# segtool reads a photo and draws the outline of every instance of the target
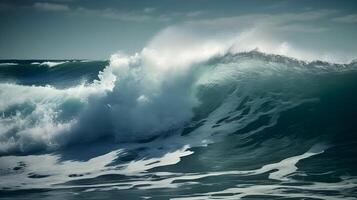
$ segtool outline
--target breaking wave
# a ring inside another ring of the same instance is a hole
[[[317,80],[330,76],[336,77],[355,74],[356,63],[344,64],[334,64],[320,61],[308,62],[282,56],[262,53],[255,50],[249,52],[235,53],[219,48],[210,52],[205,51],[211,45],[206,45],[190,51],[178,52],[173,57],[172,52],[158,50],[149,46],[140,53],[132,56],[116,54],[111,57],[109,65],[99,72],[98,78],[93,78],[80,84],[59,89],[55,85],[24,85],[5,83],[0,83],[0,117],[0,154],[25,154],[37,151],[51,151],[80,142],[90,142],[105,137],[112,137],[118,142],[133,142],[170,134],[188,134],[204,124],[212,127],[205,132],[215,133],[220,132],[229,133],[243,129],[249,129],[248,122],[261,121],[265,122],[256,132],[274,125],[283,111],[304,103],[319,101],[319,96],[311,95],[325,86]],[[86,65],[82,64],[78,69],[86,73]],[[58,68],[64,73],[62,78],[66,80],[66,68]],[[68,64],[66,62],[57,62],[59,66]]]
[[[356,183],[356,130],[355,122],[357,110],[357,63],[339,64],[320,61],[306,61],[280,55],[265,53],[258,50],[242,51],[220,41],[211,41],[203,43],[192,43],[190,47],[162,43],[160,39],[155,39],[139,53],[133,55],[115,54],[107,61],[55,61],[57,65],[49,68],[48,61],[11,61],[17,65],[0,65],[0,196],[9,196],[13,190],[24,190],[24,195],[37,194],[34,190],[68,191],[85,199],[87,194],[121,195],[125,198],[145,198],[149,196],[164,197],[169,189],[175,192],[169,198],[184,199],[234,199],[246,197],[287,197],[323,199],[332,196],[336,199],[354,199]]]

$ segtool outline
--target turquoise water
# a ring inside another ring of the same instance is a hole
[[[158,67],[148,64],[144,58],[127,57],[106,61],[60,60],[53,61],[41,60],[2,60],[0,67],[0,199],[313,199],[357,199],[357,125],[357,63],[337,64],[318,61],[306,62],[291,58],[252,51],[244,53],[221,55],[175,68]]]

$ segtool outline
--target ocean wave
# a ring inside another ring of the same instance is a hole
[[[258,44],[247,44],[251,35],[243,33],[230,39],[201,38],[168,28],[159,34],[140,52],[133,55],[115,54],[111,56],[108,66],[98,73],[98,78],[88,83],[61,89],[50,86],[30,86],[4,83],[0,83],[0,92],[5,98],[0,99],[1,126],[0,139],[1,145],[0,154],[9,154],[53,150],[80,142],[91,142],[104,137],[113,137],[118,143],[139,141],[171,134],[186,134],[203,130],[208,134],[220,132],[229,133],[246,127],[251,123],[262,118],[266,121],[264,126],[261,126],[258,132],[275,124],[281,112],[307,102],[314,101],[319,98],[309,94],[321,86],[311,87],[310,83],[316,86],[315,77],[355,71],[356,63],[337,64],[320,61],[305,61],[280,55],[264,53],[272,49],[265,45],[259,46],[263,53],[253,47]],[[39,64],[51,67],[62,65],[71,61],[56,62],[47,61]],[[243,108],[234,108],[241,103]],[[66,69],[58,68],[59,72]],[[252,47],[252,51],[245,51]],[[85,67],[78,69],[85,71]],[[62,73],[65,78],[67,73]]]
[[[0,66],[6,66],[19,65],[17,63],[0,63]]]
[[[338,73],[354,70],[356,64],[335,64],[317,61],[311,62],[301,61],[283,56],[266,54],[256,51],[234,54],[229,52],[222,55],[215,53],[209,55],[199,56],[183,63],[179,62],[168,63],[171,59],[159,56],[155,56],[159,53],[147,48],[142,53],[131,56],[113,55],[110,60],[110,65],[99,73],[99,80],[93,83],[66,89],[56,89],[49,86],[42,87],[7,84],[0,84],[1,95],[13,99],[11,102],[2,97],[0,104],[1,116],[1,154],[23,153],[44,150],[52,150],[81,141],[90,142],[102,137],[114,137],[117,142],[133,142],[161,135],[166,132],[178,132],[191,130],[183,127],[188,125],[194,127],[195,121],[205,120],[205,125],[195,129],[193,133],[204,129],[207,133],[222,132],[229,132],[243,128],[248,124],[263,117],[268,119],[268,124],[260,128],[273,126],[278,118],[279,113],[314,98],[304,97],[306,92],[298,85],[293,85],[297,82],[308,84],[314,80],[309,78],[319,74]],[[234,110],[237,103],[247,104],[243,100],[248,98],[251,102],[249,104],[250,110]],[[228,123],[224,125],[214,121],[221,121]]]
[[[40,67],[41,66],[44,66],[53,67],[64,64],[69,62],[71,61],[63,61],[59,62],[49,61],[44,61],[46,62],[39,63]],[[34,63],[31,64],[38,64],[38,63],[34,62]]]
[[[170,26],[159,33],[140,52],[130,55],[119,53],[113,54],[108,61],[83,61],[78,60],[56,61],[35,60],[17,61],[18,66],[1,67],[0,74],[0,198],[13,195],[18,198],[49,197],[60,194],[74,199],[105,195],[110,198],[119,196],[125,199],[167,198],[174,199],[305,198],[328,199],[355,199],[357,180],[357,129],[355,125],[357,110],[357,62],[348,60],[342,62],[339,58],[292,48],[291,44],[271,39],[265,32],[255,29],[235,34],[228,34],[218,31],[211,35],[212,31],[198,31],[185,22],[184,27]]]
[[[24,192],[42,190],[50,191],[65,190],[76,191],[76,197],[104,193],[132,195],[142,197],[167,195],[168,190],[178,188],[182,191],[169,196],[178,199],[240,198],[256,196],[272,197],[325,198],[332,194],[334,198],[351,198],[354,194],[351,190],[356,187],[355,164],[355,126],[357,97],[354,93],[357,89],[357,63],[337,64],[320,61],[306,61],[280,55],[263,53],[256,50],[238,53],[219,48],[205,51],[210,45],[198,46],[185,52],[184,48],[178,48],[175,54],[171,49],[159,48],[153,42],[141,52],[130,56],[121,54],[112,54],[108,66],[99,72],[97,78],[90,82],[61,89],[51,85],[38,86],[9,83],[0,83],[0,190],[6,195],[14,190]],[[69,75],[60,67],[55,67],[65,77]],[[79,70],[89,69],[83,65]]]

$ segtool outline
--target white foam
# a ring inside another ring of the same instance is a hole
[[[349,179],[336,183],[330,183],[312,182],[306,186],[299,186],[279,185],[281,184],[273,185],[237,185],[231,188],[225,189],[221,191],[202,193],[197,193],[181,197],[173,198],[171,199],[178,200],[185,200],[192,199],[196,200],[200,199],[225,199],[234,200],[252,196],[264,196],[264,198],[272,197],[289,198],[297,198],[301,199],[310,198],[322,199],[331,200],[337,200],[342,199],[355,200],[355,197],[348,197],[343,194],[344,193],[340,194],[340,191],[352,189],[356,187],[357,183],[357,179]],[[337,194],[332,195],[322,193],[322,191],[330,192],[331,191],[336,191]]]
[[[86,178],[94,178],[98,176],[109,174],[134,175],[139,177],[146,174],[144,173],[148,170],[157,167],[175,164],[179,162],[181,157],[194,153],[188,150],[188,146],[187,146],[175,151],[166,153],[161,157],[134,161],[117,166],[109,166],[123,151],[121,150],[116,150],[100,156],[92,158],[87,161],[60,161],[60,156],[48,154],[42,155],[18,156],[6,156],[0,157],[0,185],[5,185],[10,188],[20,187],[24,189],[45,188],[64,188],[67,186],[61,185],[57,185],[68,181]],[[39,179],[33,178],[28,178],[29,173],[48,176]],[[23,168],[16,171],[12,170],[11,169],[19,165],[19,163],[24,163]],[[112,184],[99,184],[105,186],[109,186]],[[159,175],[167,175],[170,173],[162,173]],[[88,185],[88,187],[92,187],[94,185]],[[72,186],[75,187],[83,187],[81,186]]]
[[[11,65],[9,66],[14,65],[19,65],[16,63],[0,63],[0,66],[8,66]]]
[[[70,101],[74,101],[83,106],[87,105],[89,97],[94,95],[98,97],[104,95],[114,87],[107,81],[98,81],[90,85],[80,85],[76,87],[61,90],[48,86],[25,86],[6,83],[0,84],[0,92],[2,97],[0,100],[0,112],[2,115],[0,118],[0,153],[3,154],[14,152],[28,152],[37,149],[53,150],[71,140],[71,129],[73,125],[77,123],[77,115],[59,122],[58,117],[61,113],[68,111],[63,105]]]
[[[1,157],[0,168],[2,170],[15,167],[17,166],[19,162],[25,163],[25,167],[17,172],[13,172],[9,171],[0,175],[1,177],[0,185],[5,185],[11,188],[22,185],[22,182],[26,184],[25,188],[49,188],[53,185],[63,183],[66,181],[77,179],[74,177],[69,177],[70,175],[77,176],[93,177],[102,174],[107,165],[112,162],[120,151],[114,151],[98,157],[96,157],[84,162],[76,161],[69,161],[59,162],[59,156],[46,154],[46,155],[17,156],[11,156]],[[32,178],[28,178],[29,173],[48,176],[40,179]]]
[[[46,61],[41,63],[38,65],[43,66],[54,67],[58,65],[65,64],[63,63],[68,63],[69,61],[56,62],[52,61]]]
[[[144,173],[149,166],[154,167],[177,163],[177,158],[183,156],[189,155],[193,152],[185,152],[184,150],[180,153],[176,152],[172,154],[168,154],[159,159],[151,159],[130,163],[122,172],[128,174],[143,173],[142,175],[152,175],[159,176],[159,179],[148,179],[144,177],[142,180],[136,176],[135,181],[129,180],[122,183],[116,183],[93,185],[88,187],[98,187],[96,188],[88,189],[88,192],[97,190],[102,191],[117,189],[121,190],[124,189],[136,188],[144,190],[154,189],[177,188],[181,186],[193,184],[200,184],[199,179],[210,177],[227,176],[232,176],[243,177],[269,173],[269,178],[278,180],[282,182],[290,182],[294,180],[289,178],[289,176],[294,174],[297,169],[296,164],[301,160],[323,153],[323,151],[317,152],[313,152],[309,151],[303,154],[291,157],[283,160],[279,162],[266,165],[258,169],[253,170],[241,171],[238,170],[234,171],[206,172],[202,173],[176,173],[162,172]],[[320,187],[320,183],[316,183],[316,187],[303,186],[273,185],[239,185],[233,188],[217,192],[204,193],[200,194],[192,194],[186,198],[190,199],[196,196],[201,196],[207,198],[211,197],[211,195],[233,193],[232,197],[228,196],[226,197],[232,199],[252,195],[275,195],[289,196],[274,190],[282,188],[287,189],[292,188],[318,190],[324,187]],[[350,184],[348,185],[343,182],[342,183],[335,184],[326,184],[324,185],[331,189],[346,188],[351,188],[357,183]],[[165,159],[175,155],[174,162],[165,162],[157,164],[156,161],[160,160],[164,161]],[[149,163],[154,163],[153,166],[149,165]],[[134,167],[134,163],[139,165]],[[303,195],[297,193],[296,196]],[[185,197],[177,199],[185,199]],[[136,170],[140,168],[142,170]],[[77,185],[76,187],[82,187]],[[98,188],[99,186],[104,188]],[[133,166],[135,170],[133,171]]]

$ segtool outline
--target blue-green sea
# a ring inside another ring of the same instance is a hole
[[[239,53],[226,53],[188,63],[182,62],[170,67],[160,64],[153,64],[139,55],[127,56],[114,56],[107,60],[0,60],[0,199],[154,199],[307,199],[357,199],[357,62],[338,64],[319,61],[309,62],[287,57],[251,51]]]

